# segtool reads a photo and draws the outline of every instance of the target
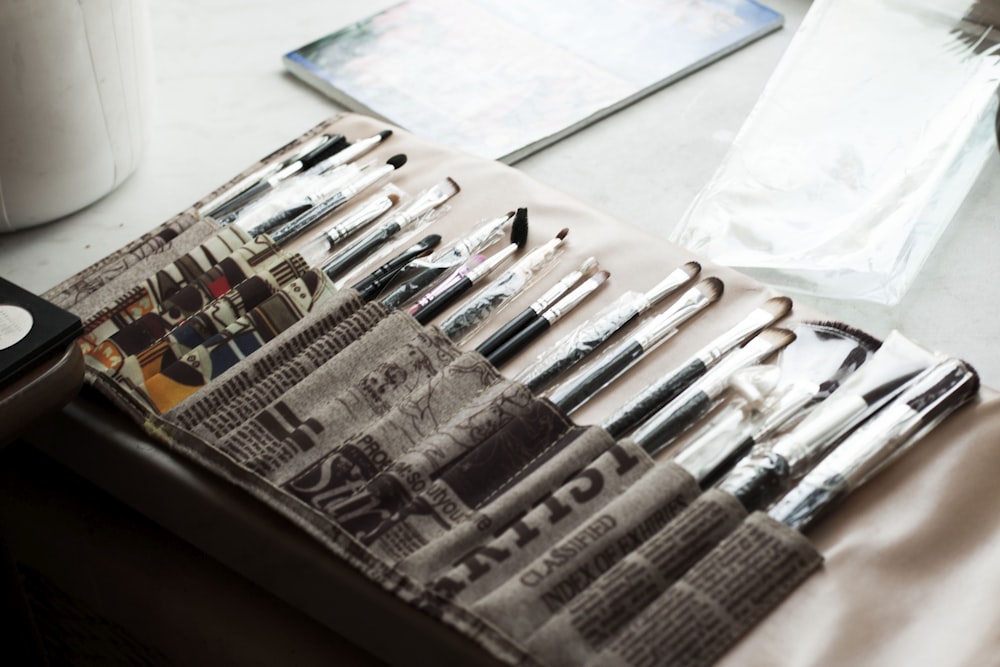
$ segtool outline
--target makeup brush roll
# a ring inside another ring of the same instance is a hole
[[[659,664],[668,654],[684,665],[838,664],[871,648],[870,635],[918,637],[915,646],[882,651],[891,663],[941,642],[981,648],[1000,622],[1000,609],[978,610],[969,642],[933,632],[905,599],[872,599],[873,577],[889,590],[909,571],[926,600],[921,613],[947,618],[955,612],[943,579],[955,584],[971,569],[985,586],[1000,586],[1000,575],[972,554],[1000,543],[1000,513],[974,509],[993,487],[993,476],[968,472],[1000,467],[1000,397],[990,389],[926,437],[937,445],[915,448],[807,537],[758,514],[750,515],[733,498],[716,490],[705,492],[668,450],[654,459],[628,437],[617,441],[595,425],[774,294],[732,269],[703,262],[702,275],[724,280],[724,296],[571,416],[512,379],[560,336],[600,311],[619,294],[644,291],[693,258],[689,252],[590,209],[504,165],[459,154],[396,129],[378,156],[406,152],[409,163],[392,182],[411,195],[451,175],[463,188],[432,227],[447,240],[504,211],[526,206],[532,214],[528,250],[568,226],[562,266],[575,266],[594,255],[612,276],[600,301],[588,301],[499,370],[472,349],[490,333],[488,325],[459,346],[440,330],[337,285],[295,252],[197,213],[227,186],[49,292],[46,297],[83,318],[87,382],[95,389],[78,400],[84,419],[123,411],[137,427],[126,435],[240,495],[248,507],[291,531],[293,539],[259,540],[259,550],[280,570],[283,550],[317,546],[341,575],[293,585],[320,606],[350,608],[335,630],[385,659],[405,664],[416,652],[433,664],[545,665]],[[272,155],[282,156],[317,135],[341,133],[352,140],[386,129],[375,119],[349,114],[324,122]],[[969,519],[964,544],[913,551],[913,540],[935,542],[947,520],[909,501],[916,495]],[[515,304],[530,304],[549,287],[543,279],[525,290]],[[421,628],[387,637],[366,627]],[[913,489],[950,488],[961,478],[960,489],[938,495]],[[880,605],[886,613],[873,621],[868,610]],[[817,314],[795,310],[796,319],[815,319]],[[413,236],[397,239],[397,249],[413,244]],[[943,469],[925,451],[948,459]]]

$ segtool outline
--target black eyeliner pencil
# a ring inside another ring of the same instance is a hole
[[[498,367],[522,350],[535,339],[546,331],[560,319],[592,294],[607,281],[611,273],[601,270],[552,306],[544,311],[515,334],[486,357],[493,365]]]
[[[644,355],[677,330],[679,325],[718,299],[723,291],[723,282],[713,277],[701,281],[682,295],[676,302],[663,312],[649,319],[622,343],[611,350],[605,358],[599,360],[594,367],[569,380],[549,394],[549,400],[565,412],[570,413],[580,407],[604,387],[631,367]]]
[[[417,258],[425,256],[431,252],[441,242],[441,236],[437,234],[432,234],[425,237],[415,244],[389,260],[375,270],[367,276],[352,286],[366,301],[372,300],[394,277],[403,268]]]
[[[563,278],[527,308],[502,326],[477,347],[476,351],[488,358],[500,347],[521,331],[538,320],[541,314],[560,299],[582,279],[587,277],[596,270],[598,265],[595,258],[591,257],[584,261],[580,268],[572,272]]]

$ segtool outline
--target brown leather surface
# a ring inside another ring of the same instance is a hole
[[[50,357],[6,386],[0,388],[0,445],[10,441],[35,420],[62,407],[76,395],[82,385],[84,377],[84,362],[79,348],[74,344]]]

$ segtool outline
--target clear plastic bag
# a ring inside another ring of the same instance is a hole
[[[715,261],[729,265],[787,291],[894,305],[900,300],[968,192],[995,145],[994,132],[1000,67],[995,46],[1000,30],[984,29],[980,22],[998,22],[1000,3],[936,0],[934,4],[893,0],[816,0],[719,170],[692,204],[673,233],[672,240]]]

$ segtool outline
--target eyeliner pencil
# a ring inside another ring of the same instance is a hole
[[[590,257],[584,261],[580,267],[563,278],[526,309],[507,322],[478,346],[475,350],[489,359],[493,352],[526,327],[537,321],[543,311],[550,307],[560,299],[582,279],[590,276],[597,269],[598,265],[596,258]]]
[[[602,270],[589,278],[563,298],[528,322],[511,337],[485,357],[497,368],[519,352],[597,290],[602,285],[606,282],[610,275],[608,271]]]
[[[549,400],[565,412],[570,413],[580,407],[604,387],[631,367],[643,356],[676,331],[681,324],[717,300],[722,294],[724,288],[721,280],[713,277],[703,280],[683,294],[676,302],[663,312],[649,319],[624,341],[611,351],[592,368],[571,379],[550,393]]]

